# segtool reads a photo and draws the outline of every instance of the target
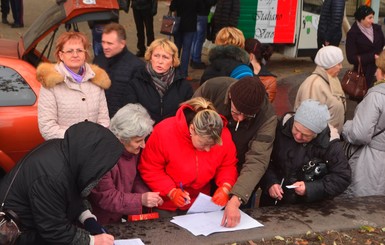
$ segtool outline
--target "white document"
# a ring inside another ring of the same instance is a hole
[[[293,185],[287,185],[286,188],[291,189],[297,188],[299,186]]]
[[[224,206],[220,206],[211,201],[211,196],[201,193],[200,192],[198,196],[192,205],[187,212],[187,214],[199,213],[203,213],[217,211],[221,210],[223,207]]]
[[[133,238],[135,239],[126,239],[116,240],[114,241],[114,245],[146,245],[140,240],[142,239],[137,238]]]
[[[207,236],[213,233],[218,232],[223,232],[241,230],[259,227],[262,227],[263,225],[240,210],[241,216],[241,222],[236,227],[230,228],[224,227],[220,225],[222,220],[224,211],[217,211],[206,213],[201,213],[189,214],[178,216],[173,217],[171,222],[180,226],[186,229],[196,236],[201,235]]]

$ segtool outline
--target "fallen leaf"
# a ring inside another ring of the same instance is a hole
[[[363,230],[364,230],[368,232],[374,232],[375,230],[375,228],[371,226],[361,226],[360,229]]]
[[[258,245],[252,241],[248,241],[249,244],[252,245]]]
[[[278,240],[284,241],[285,239],[281,236],[275,236],[274,238]]]

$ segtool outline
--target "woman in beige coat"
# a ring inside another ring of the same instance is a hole
[[[330,114],[329,125],[337,129],[340,135],[345,120],[346,104],[346,99],[339,80],[338,75],[342,68],[343,54],[340,48],[333,46],[325,46],[318,51],[315,60],[317,67],[313,72],[300,86],[296,96],[294,110],[296,110],[303,100],[310,99],[317,100],[327,105]]]
[[[79,122],[86,121],[94,122],[102,125],[108,127],[110,123],[104,89],[110,88],[111,82],[106,72],[97,66],[87,64],[86,60],[89,56],[87,51],[89,44],[87,37],[83,33],[75,32],[65,32],[57,39],[55,54],[57,60],[57,64],[45,63],[40,64],[37,69],[37,78],[43,85],[40,91],[38,103],[38,122],[40,131],[42,135],[46,140],[54,138],[63,138],[64,134],[68,127]]]

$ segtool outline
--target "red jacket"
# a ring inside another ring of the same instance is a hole
[[[89,198],[93,208],[93,212],[97,217],[99,223],[106,224],[120,222],[122,216],[129,214],[142,214],[142,204],[141,200],[142,194],[149,191],[148,187],[143,182],[137,173],[137,166],[138,156],[124,151],[117,164],[105,175],[103,177],[98,184],[92,191]]]
[[[170,200],[167,196],[171,189],[176,188],[182,183],[184,190],[190,194],[191,200],[191,204],[180,208],[182,210],[187,210],[200,192],[210,195],[210,180],[215,179],[216,186],[220,186],[226,182],[233,185],[237,179],[236,160],[236,149],[231,137],[230,133],[226,126],[227,121],[223,118],[224,126],[221,137],[223,142],[222,146],[217,145],[211,148],[209,152],[196,150],[192,143],[185,116],[182,111],[192,109],[187,105],[183,105],[178,110],[175,116],[164,120],[156,125],[143,150],[138,168],[145,183],[155,192],[160,192],[165,204],[157,208],[166,210],[175,211],[177,208]]]

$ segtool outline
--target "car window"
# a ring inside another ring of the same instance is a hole
[[[18,106],[33,105],[37,99],[35,94],[31,88],[22,76],[13,69],[5,66],[0,66],[0,106]]]

